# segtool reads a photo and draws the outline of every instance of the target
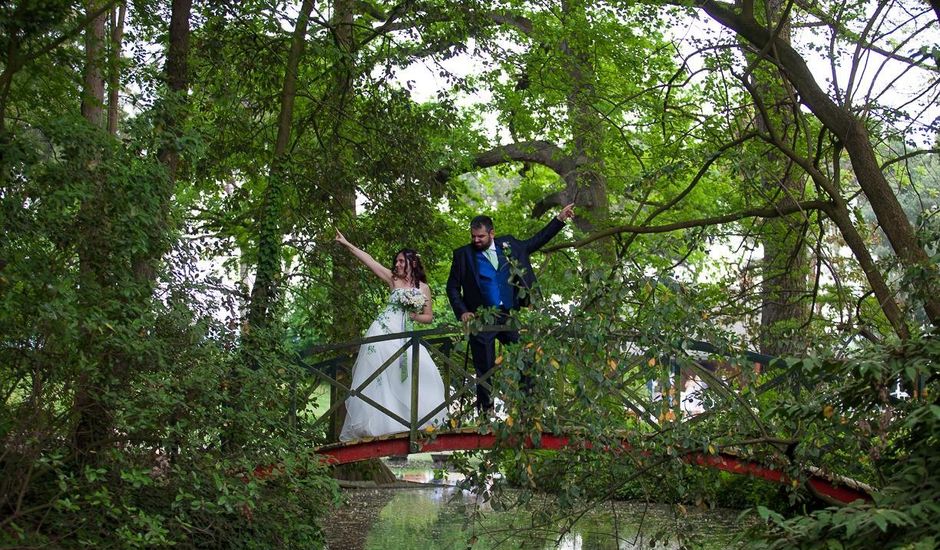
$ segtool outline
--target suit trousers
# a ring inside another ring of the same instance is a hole
[[[483,332],[470,335],[469,340],[471,353],[475,370],[478,378],[485,376],[495,367],[496,347],[495,343],[498,339],[503,345],[518,343],[520,336],[517,330],[495,332]],[[492,412],[494,407],[492,396],[490,390],[479,382],[477,388],[476,408],[483,413]],[[500,326],[508,323],[511,318],[510,312],[505,310],[496,317],[495,324]],[[524,374],[522,378],[523,389],[528,393],[531,388],[531,381],[529,376]],[[492,384],[492,377],[486,379],[486,384]]]

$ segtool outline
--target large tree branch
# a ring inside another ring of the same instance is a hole
[[[364,0],[360,0],[353,3],[358,12],[368,15],[378,21],[388,19],[386,13],[379,9],[379,7],[372,3]]]
[[[556,145],[546,141],[537,140],[533,141],[514,143],[500,146],[477,154],[473,160],[473,168],[487,168],[510,162],[529,162],[538,164],[548,167],[562,177],[576,167],[577,161]],[[452,170],[442,169],[437,172],[437,180],[443,182],[453,176]]]
[[[827,212],[832,205],[825,201],[813,200],[763,208],[749,209],[725,215],[677,222],[655,226],[637,225],[626,224],[612,227],[598,231],[579,240],[560,243],[542,248],[542,252],[550,252],[568,248],[580,248],[597,240],[619,234],[644,234],[663,233],[698,227],[705,227],[729,223],[748,218],[776,218],[811,210]]]
[[[566,190],[556,192],[552,193],[535,202],[531,216],[534,219],[541,217],[544,213],[556,206],[563,206],[569,203],[569,195]]]
[[[845,141],[851,129],[851,124],[845,112],[831,100],[824,90],[819,86],[804,59],[785,41],[777,39],[767,58],[777,63],[787,74],[791,82],[799,91],[805,104],[841,139]],[[774,37],[769,30],[761,25],[753,18],[741,16],[733,11],[733,5],[712,0],[703,0],[700,4],[701,8],[713,19],[738,35],[759,50],[765,50]]]
[[[532,162],[546,166],[562,176],[575,167],[576,163],[561,148],[550,142],[538,140],[503,145],[477,155],[475,161],[476,167],[483,168],[494,166],[508,162]]]
[[[530,38],[534,35],[534,26],[531,20],[525,17],[507,12],[493,12],[486,15],[487,18],[498,24],[511,26]]]
[[[369,36],[363,39],[360,44],[363,45],[368,43],[378,37],[391,32],[413,28],[416,23],[397,21],[407,13],[412,6],[410,2],[404,2],[392,8],[385,17],[385,21],[380,25],[372,30]],[[423,20],[425,22],[432,22],[437,20],[431,16]]]

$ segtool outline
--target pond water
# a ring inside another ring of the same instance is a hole
[[[522,508],[497,510],[489,503],[483,503],[473,494],[450,485],[452,479],[440,485],[409,488],[350,489],[345,491],[346,504],[337,510],[326,523],[328,545],[332,549],[396,549],[449,550],[457,548],[510,549],[612,550],[642,548],[727,548],[736,546],[735,536],[742,528],[734,510],[707,510],[689,509],[681,513],[672,507],[631,502],[607,503],[603,509],[587,512],[567,531],[562,523],[547,526],[535,520],[530,512]],[[433,481],[433,471],[429,468],[392,467],[399,478],[421,482]]]

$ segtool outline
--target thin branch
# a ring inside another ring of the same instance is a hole
[[[881,166],[882,171],[883,170],[893,164],[911,159],[912,158],[926,154],[933,154],[940,155],[940,149],[936,148],[932,149],[928,149],[912,151],[884,162]]]
[[[846,38],[851,41],[856,41],[862,47],[885,57],[908,64],[933,72],[940,72],[940,66],[933,66],[927,63],[925,59],[921,61],[917,61],[912,58],[898,54],[892,51],[886,50],[862,39],[858,34],[845,27],[842,23],[836,20],[805,0],[795,0],[795,4],[807,12],[811,14],[830,27],[838,34]]]

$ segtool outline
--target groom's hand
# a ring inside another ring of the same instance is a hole
[[[460,320],[464,323],[468,323],[469,322],[475,317],[474,313],[470,312],[464,312],[461,316]]]
[[[564,222],[574,217],[573,207],[574,209],[574,202],[565,206],[556,216],[559,221]]]

